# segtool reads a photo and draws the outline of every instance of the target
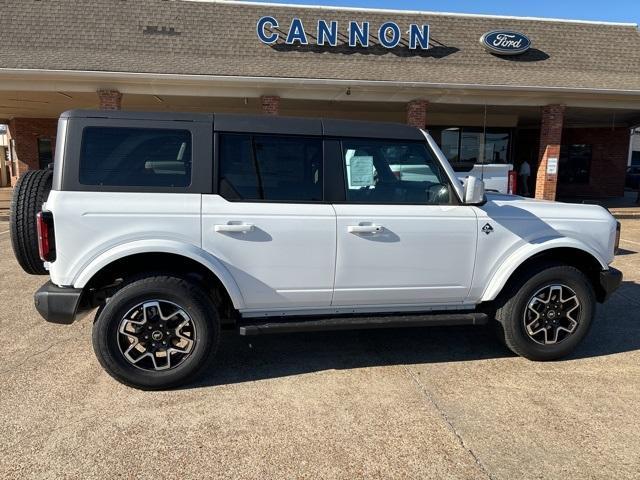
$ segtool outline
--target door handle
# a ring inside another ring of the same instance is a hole
[[[225,232],[246,233],[252,231],[255,225],[246,223],[242,223],[240,224],[221,224],[215,225],[214,230],[217,232]]]
[[[377,225],[351,225],[347,227],[347,232],[356,234],[361,233],[380,233],[384,227]]]

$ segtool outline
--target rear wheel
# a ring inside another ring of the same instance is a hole
[[[594,316],[596,303],[594,290],[588,278],[579,270],[573,267],[564,265],[549,265],[537,269],[521,277],[510,286],[500,301],[496,314],[496,319],[499,323],[499,337],[514,353],[532,360],[553,360],[567,355],[574,350],[587,334]]]
[[[120,382],[133,387],[148,390],[173,388],[190,382],[210,364],[216,352],[219,338],[219,321],[214,305],[197,285],[185,279],[168,275],[151,275],[131,282],[116,292],[99,313],[93,329],[93,340],[94,350],[100,363],[110,375]]]
[[[31,170],[24,173],[19,179],[13,190],[10,211],[10,234],[13,251],[18,262],[25,272],[34,275],[44,275],[48,274],[39,255],[37,229],[37,214],[42,210],[42,206],[48,196],[52,186],[52,170]]]

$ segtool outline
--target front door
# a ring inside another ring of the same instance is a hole
[[[218,183],[218,195],[203,195],[202,208],[202,223],[203,247],[223,262],[234,278],[244,298],[247,312],[269,310],[279,311],[330,306],[332,298],[336,241],[335,214],[332,205],[323,203],[323,171],[322,142],[320,138],[237,134],[219,134]]]
[[[472,207],[457,204],[449,180],[426,145],[422,143],[360,139],[342,141],[342,150],[346,195],[345,202],[334,204],[337,216],[337,253],[335,286],[333,306],[360,306],[373,305],[406,306],[460,304],[467,297],[471,284],[474,266],[477,235],[477,219]]]

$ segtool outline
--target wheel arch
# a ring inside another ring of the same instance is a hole
[[[214,256],[193,245],[187,245],[172,241],[155,242],[152,246],[146,241],[139,241],[115,247],[103,253],[94,259],[77,274],[73,282],[73,288],[95,288],[117,275],[124,275],[128,276],[151,271],[157,272],[182,273],[186,275],[198,275],[210,285],[218,286],[221,291],[227,298],[231,307],[235,309],[243,308],[244,300],[240,290],[230,273],[221,261]]]
[[[603,301],[605,293],[599,282],[599,272],[609,267],[607,263],[594,252],[588,248],[571,244],[556,244],[552,243],[534,251],[516,253],[503,262],[491,279],[482,296],[481,302],[489,302],[495,300],[508,284],[528,269],[540,264],[551,263],[563,264],[572,266],[583,272],[589,279],[595,291],[598,301]]]

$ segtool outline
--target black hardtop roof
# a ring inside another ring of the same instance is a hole
[[[418,128],[398,123],[335,119],[294,117],[262,115],[234,114],[218,113],[212,114],[168,112],[146,112],[95,110],[71,110],[63,113],[60,118],[94,118],[151,121],[176,121],[214,123],[214,131],[221,132],[298,135],[383,138],[388,139],[415,140],[424,140],[424,137]]]
[[[110,119],[133,120],[168,121],[211,122],[213,121],[213,114],[193,113],[167,112],[153,112],[133,111],[111,110],[101,110],[75,109],[63,112],[60,118],[91,118]]]

